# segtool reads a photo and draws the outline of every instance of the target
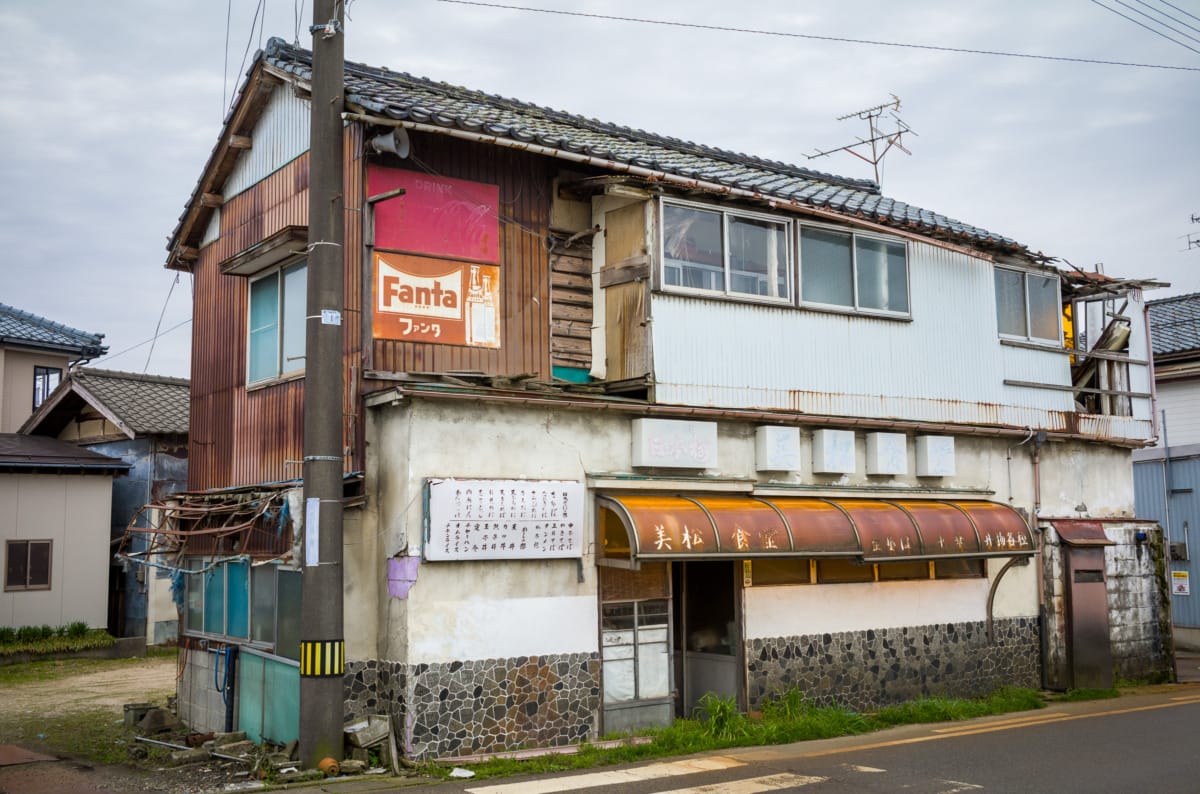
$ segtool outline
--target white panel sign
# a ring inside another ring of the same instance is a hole
[[[853,431],[824,429],[813,432],[813,472],[818,473],[851,474],[856,472],[855,435]]]
[[[585,489],[583,483],[572,481],[501,480],[445,480],[429,480],[428,527],[425,554],[427,560],[540,559],[553,558],[578,558],[583,556],[583,508]]]
[[[713,422],[701,422],[681,420],[647,419],[637,419],[632,422],[632,465],[636,467],[660,467],[702,469],[717,467],[717,424]]]
[[[756,470],[761,471],[796,471],[802,467],[800,436],[799,428],[791,427],[761,426],[756,428]]]

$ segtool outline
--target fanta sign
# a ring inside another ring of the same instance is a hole
[[[422,276],[401,270],[381,260],[377,271],[378,285],[378,311],[408,314],[421,317],[462,320],[462,295],[463,267],[433,276]]]
[[[471,263],[389,252],[376,252],[374,258],[374,277],[375,295],[372,329],[374,338],[494,348],[500,347],[500,274],[498,266]]]

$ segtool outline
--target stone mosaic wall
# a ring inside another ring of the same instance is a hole
[[[574,744],[597,737],[595,720],[600,708],[600,656],[583,653],[557,656],[539,656],[414,665],[378,660],[348,662],[344,683],[347,722],[372,714],[388,714],[398,732],[397,742],[406,756],[416,759],[439,758],[516,749]]]
[[[860,710],[929,695],[978,696],[1004,685],[1040,687],[1040,641],[1036,618],[994,620],[994,643],[988,643],[985,623],[946,624],[752,640],[746,646],[748,692],[751,709],[758,709],[765,698],[796,687],[802,691],[819,704],[839,703]]]

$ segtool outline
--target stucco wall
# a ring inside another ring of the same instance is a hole
[[[16,432],[33,413],[34,366],[42,366],[59,369],[64,379],[70,362],[69,356],[40,352],[33,352],[8,348],[0,351],[0,432]]]
[[[109,532],[112,477],[98,475],[0,474],[0,539],[51,540],[51,586],[49,590],[0,591],[0,620],[6,626],[43,625],[57,626],[80,620],[92,627],[104,627],[107,619],[107,593],[109,562]]]

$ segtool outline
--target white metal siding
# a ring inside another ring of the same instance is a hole
[[[219,238],[220,226],[221,208],[214,209],[201,241],[201,247],[213,243]]]
[[[656,393],[658,401],[682,404],[793,410],[866,417],[1058,427],[1063,418],[1049,412],[1070,412],[1074,404],[1069,391],[1005,387],[1005,378],[1066,386],[1070,384],[1069,363],[1065,354],[1000,345],[996,323],[992,265],[986,261],[931,246],[910,244],[911,322],[733,302],[703,300],[656,292],[652,305]]]
[[[1166,413],[1166,433],[1167,439],[1173,448],[1191,444],[1200,444],[1200,380],[1189,380],[1161,382],[1157,385],[1158,410]],[[1160,427],[1160,437],[1157,446],[1163,446],[1162,439],[1163,432]]]
[[[311,118],[309,102],[296,96],[288,85],[278,88],[273,92],[261,117],[254,128],[252,149],[242,153],[222,190],[225,200],[244,191],[309,149]]]

